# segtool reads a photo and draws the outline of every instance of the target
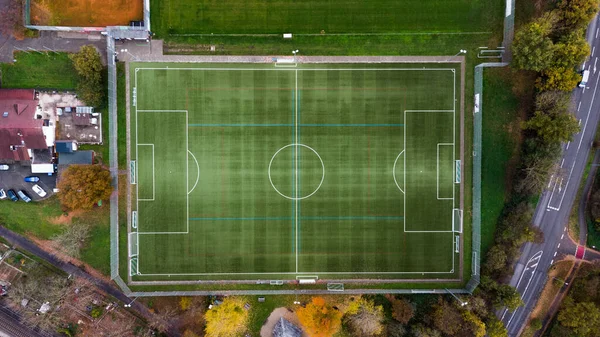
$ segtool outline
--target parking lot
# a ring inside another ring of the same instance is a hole
[[[8,171],[0,171],[0,189],[4,189],[6,193],[10,188],[17,192],[22,189],[33,201],[38,201],[49,197],[54,193],[52,192],[56,185],[56,174],[49,176],[45,174],[31,174],[31,167],[27,166],[21,166],[17,164],[11,164]],[[26,176],[36,176],[40,178],[40,181],[36,183],[45,190],[47,194],[43,199],[32,190],[34,183],[30,183],[23,181]],[[4,201],[9,200],[8,197]],[[22,200],[18,201],[22,203]]]

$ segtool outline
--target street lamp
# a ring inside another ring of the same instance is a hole
[[[298,50],[293,50],[292,52],[294,56],[294,63],[296,63],[296,54],[300,51]]]
[[[131,307],[133,302],[136,300],[137,300],[138,297],[134,298],[130,303],[124,305],[124,307],[129,308]]]
[[[448,289],[444,289],[453,296],[456,300],[460,302],[461,307],[463,307],[468,304],[468,302],[464,302],[458,297]]]
[[[467,52],[467,50],[462,49],[455,55],[453,56],[455,57],[461,54],[466,54]]]

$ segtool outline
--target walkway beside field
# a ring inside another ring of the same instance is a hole
[[[59,52],[77,52],[81,46],[88,45],[94,45],[98,50],[105,65],[106,63],[106,41],[104,37],[98,33],[90,34],[73,33],[59,32],[41,31],[38,38],[27,38],[23,40],[16,40],[12,37],[0,36],[0,63],[13,63],[14,59],[13,53],[17,51],[24,51],[33,53],[38,52],[52,51]]]

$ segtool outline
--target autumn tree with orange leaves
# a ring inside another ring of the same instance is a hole
[[[58,195],[62,205],[67,208],[72,209],[90,209],[100,200],[108,200],[113,190],[111,183],[111,176],[108,170],[99,165],[70,165],[62,174],[59,181],[58,186],[59,191]]]
[[[310,303],[296,311],[297,315],[300,322],[310,337],[328,337],[333,335],[339,331],[341,324],[342,313],[326,303],[325,299],[321,297],[314,297]]]

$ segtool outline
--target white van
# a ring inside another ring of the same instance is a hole
[[[582,74],[582,79],[579,84],[578,86],[581,88],[584,88],[586,85],[589,79],[589,70],[584,70]]]

